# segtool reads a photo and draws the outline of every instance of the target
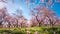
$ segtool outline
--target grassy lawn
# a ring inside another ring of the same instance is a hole
[[[27,31],[30,31],[31,33],[29,34],[34,34],[35,30],[36,31],[40,34],[53,34],[55,32],[58,34],[60,34],[60,26],[58,27],[49,27],[44,26],[40,27],[35,27],[23,28],[9,28],[11,29],[7,28],[0,28],[0,33],[5,34],[3,33],[10,34],[8,33],[13,34],[27,34],[26,30]]]

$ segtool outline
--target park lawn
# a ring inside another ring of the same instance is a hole
[[[27,30],[31,32],[31,34],[32,34],[36,31],[41,32],[42,31],[42,27],[30,27],[28,28],[0,28],[0,32],[1,31],[7,30],[7,33],[9,31],[13,32],[11,31],[21,32],[22,32],[22,33],[27,31]]]
[[[56,27],[55,26],[53,27],[41,26],[43,27],[35,27],[23,28],[0,28],[0,31],[1,33],[6,32],[13,34],[26,34],[27,32],[25,31],[30,31],[31,33],[32,34],[36,31],[40,33],[41,34],[53,34],[53,31],[58,32],[56,33],[60,34],[60,26]],[[47,31],[46,32],[46,30],[47,30]]]

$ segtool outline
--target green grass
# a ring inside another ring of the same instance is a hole
[[[36,27],[24,28],[9,28],[11,29],[7,28],[0,28],[0,33],[8,32],[6,33],[9,34],[7,33],[14,34],[26,34],[27,32],[26,33],[27,30],[31,32],[31,34],[34,34],[35,31],[39,32],[39,34],[53,34],[53,32],[55,32],[59,34],[60,34],[60,26],[56,27],[55,26],[53,27],[41,26],[43,27]]]

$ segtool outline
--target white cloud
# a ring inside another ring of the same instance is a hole
[[[19,8],[22,10],[22,7]]]
[[[6,6],[6,3],[0,2],[0,8],[2,8]]]

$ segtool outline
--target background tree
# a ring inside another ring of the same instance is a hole
[[[45,7],[43,7],[41,10],[38,10],[39,11],[31,10],[31,13],[33,16],[35,16],[36,19],[39,24],[39,26],[43,25],[45,22],[44,22],[44,19],[46,19],[46,16],[48,18],[48,21],[50,23],[50,25],[54,25],[58,19],[56,19],[57,17],[56,14],[53,11]],[[47,21],[46,21],[47,22]],[[47,24],[47,23],[46,24]]]
[[[49,18],[50,24],[50,25],[54,25],[56,23],[57,19],[55,18],[58,18],[55,13],[51,10],[47,8],[43,8],[41,12],[40,10],[40,13],[44,14],[42,15]]]
[[[19,17],[18,22],[19,27],[26,27],[27,19],[26,18],[22,16],[23,17]]]
[[[17,22],[16,18],[11,16],[11,19],[10,17],[9,21],[11,25],[10,24],[11,28],[16,27],[18,26],[16,26]]]
[[[6,14],[6,10],[7,11],[5,7],[1,8],[0,9],[0,26],[1,26],[4,18]]]
[[[34,16],[36,20],[39,24],[40,27],[42,23],[41,22],[43,21],[43,17],[39,15],[43,15],[38,13],[40,12],[38,11],[31,10],[32,17],[33,16]]]
[[[16,23],[17,27],[25,27],[25,25],[27,21],[27,20],[24,16],[21,9],[17,9],[16,11],[16,15],[15,13],[12,14],[16,16],[17,24]]]
[[[30,24],[29,22],[30,26],[34,27],[35,26],[39,26],[37,21],[35,17],[32,17],[30,20]]]
[[[11,19],[11,16],[10,15],[6,15],[4,18],[5,24],[7,21],[8,25],[7,23],[8,26],[6,27],[10,28],[11,24],[9,20]]]

